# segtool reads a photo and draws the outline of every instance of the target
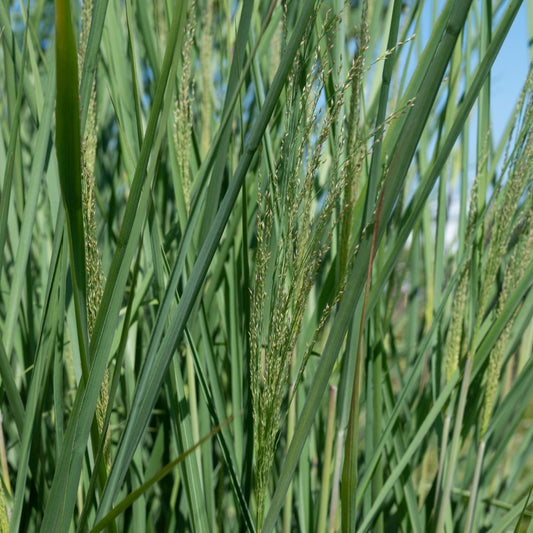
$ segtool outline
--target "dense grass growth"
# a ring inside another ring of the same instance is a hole
[[[1,531],[263,531],[424,532],[533,531],[533,75],[531,70],[503,136],[492,131],[491,68],[519,10],[533,39],[532,0],[362,1],[250,1],[36,0],[0,3],[0,381]]]

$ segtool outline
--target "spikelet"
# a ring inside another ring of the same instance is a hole
[[[465,262],[461,270],[460,275],[453,302],[452,314],[451,321],[447,336],[447,342],[445,352],[445,372],[446,380],[448,381],[459,365],[460,357],[464,346],[463,325],[464,327],[466,305],[470,278],[470,266],[468,262]],[[466,232],[466,242],[472,237],[474,231],[477,215],[478,191],[478,178],[476,177],[473,184],[470,201],[469,215]]]
[[[8,533],[9,529],[9,520],[7,512],[7,508],[5,498],[5,494],[3,486],[3,482],[0,481],[0,533]]]

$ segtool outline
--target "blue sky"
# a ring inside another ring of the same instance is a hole
[[[525,3],[520,10],[493,66],[491,79],[492,87],[491,105],[493,128],[495,139],[499,139],[515,106],[527,75],[529,64],[528,39],[527,14]]]

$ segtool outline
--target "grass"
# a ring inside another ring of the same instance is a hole
[[[0,385],[1,531],[9,531],[459,531],[533,531],[532,475],[533,359],[533,71],[528,77],[501,139],[492,131],[491,68],[517,14],[528,17],[529,36],[533,38],[531,1],[355,2],[176,2],[35,0],[0,4],[0,84],[3,97],[0,118]]]

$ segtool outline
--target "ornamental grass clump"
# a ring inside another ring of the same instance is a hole
[[[533,390],[533,277],[532,82],[529,76],[518,104],[517,118],[505,116],[511,80],[528,70],[527,43],[533,40],[530,0],[357,1],[105,0],[5,1],[0,8],[0,530],[59,532],[139,531],[359,533],[532,530]],[[513,77],[499,74],[506,41],[513,46]]]

